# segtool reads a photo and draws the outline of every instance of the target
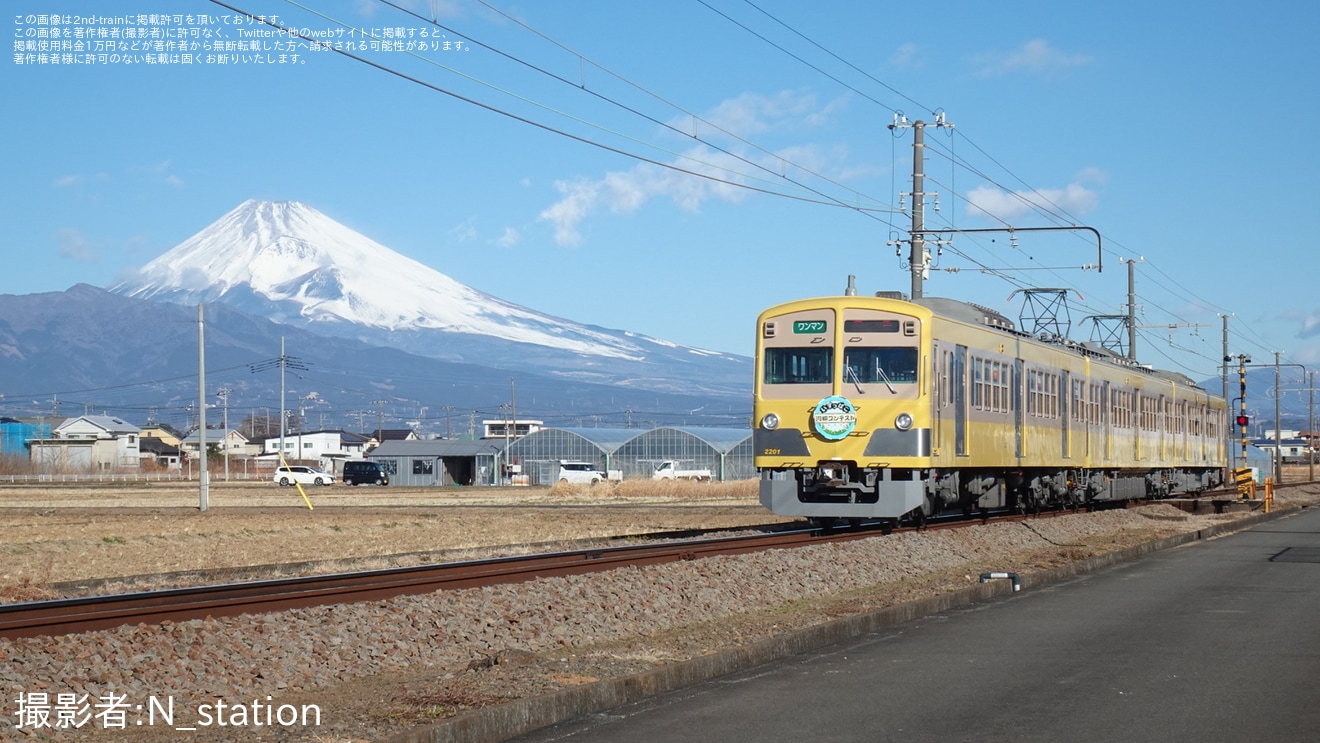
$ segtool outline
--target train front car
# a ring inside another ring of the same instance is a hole
[[[758,318],[753,441],[755,464],[761,473],[760,496],[762,504],[777,514],[824,519],[897,519],[922,506],[931,453],[931,405],[928,379],[931,313],[917,304],[875,297],[844,296],[794,301],[765,310]]]

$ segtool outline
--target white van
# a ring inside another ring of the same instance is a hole
[[[585,462],[560,461],[560,465],[557,480],[561,482],[576,484],[594,484],[606,480],[607,476],[596,468],[594,464]]]

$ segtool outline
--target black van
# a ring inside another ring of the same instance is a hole
[[[380,485],[388,485],[388,478],[377,462],[367,461],[345,461],[343,467],[343,481],[350,486],[364,483]]]

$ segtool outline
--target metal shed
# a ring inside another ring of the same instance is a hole
[[[388,440],[367,454],[366,459],[377,462],[390,478],[391,484],[402,486],[497,485],[498,465],[503,442],[494,440],[486,441],[448,440]]]

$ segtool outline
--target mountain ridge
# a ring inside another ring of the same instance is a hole
[[[524,372],[508,372],[476,364],[438,360],[344,338],[328,337],[247,314],[223,304],[203,305],[206,376],[208,406],[217,403],[216,390],[229,388],[228,403],[237,415],[280,406],[280,374],[270,369],[285,339],[288,358],[305,368],[287,367],[287,404],[292,411],[303,404],[309,416],[320,415],[343,426],[355,413],[383,411],[387,422],[421,419],[424,430],[443,430],[448,410],[470,417],[498,417],[516,403],[517,416],[544,419],[549,425],[624,425],[628,423],[735,425],[745,423],[750,396],[666,393]],[[65,291],[23,295],[0,293],[0,412],[18,417],[88,410],[113,413],[140,423],[150,417],[175,423],[197,404],[198,338],[197,308],[118,295],[81,283]]]
[[[417,354],[451,358],[456,345],[463,354],[498,352],[504,344],[489,345],[484,339],[539,346],[564,353],[532,354],[550,366],[583,365],[623,383],[631,376],[654,377],[615,366],[646,365],[660,357],[675,363],[690,353],[697,361],[719,359],[737,367],[743,381],[728,380],[736,388],[749,388],[750,359],[559,318],[518,305],[473,288],[350,229],[302,202],[247,201],[141,268],[135,276],[110,286],[110,292],[138,298],[179,303],[219,302],[284,323],[311,327],[323,334],[354,337],[373,343],[394,342]],[[509,348],[492,359],[498,368],[508,364]],[[565,353],[577,355],[572,365]]]

